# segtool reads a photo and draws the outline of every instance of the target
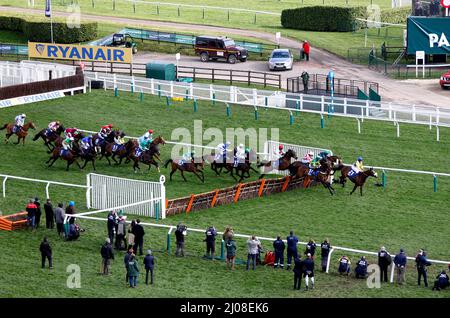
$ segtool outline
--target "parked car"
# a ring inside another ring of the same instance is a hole
[[[137,53],[137,45],[129,34],[120,34],[118,33],[113,35],[111,44],[107,46],[115,47],[119,47],[132,48],[132,53],[135,54]]]
[[[195,40],[195,46],[194,46],[196,55],[199,55],[202,62],[206,62],[210,60],[225,59],[229,63],[234,64],[238,59],[242,62],[246,61],[248,57],[248,51],[242,47],[236,46],[235,42],[232,39],[224,37],[198,36]]]
[[[443,74],[440,78],[440,80],[439,82],[442,88],[442,89],[446,89],[450,87],[450,69],[448,72]]]
[[[269,58],[269,63],[268,61],[269,69],[272,70],[292,70],[293,66],[294,59],[292,54],[289,49],[277,49],[273,50]]]

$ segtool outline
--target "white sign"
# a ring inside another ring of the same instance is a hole
[[[423,79],[425,76],[425,51],[416,51],[416,79],[418,76],[418,72],[419,60],[421,60],[422,65]]]
[[[425,51],[416,51],[416,60],[422,59],[422,61],[425,57]]]
[[[61,98],[65,96],[63,92],[61,91],[53,91],[55,92],[51,92],[33,95],[17,97],[15,98],[0,100],[0,108],[8,107],[25,104],[54,99]]]
[[[281,32],[276,32],[276,39],[280,39],[281,37]]]
[[[176,53],[176,59],[178,62],[181,58],[181,57],[180,53]]]

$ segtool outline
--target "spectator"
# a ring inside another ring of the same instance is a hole
[[[145,233],[144,229],[140,223],[140,219],[137,219],[136,221],[136,225],[132,227],[134,228],[132,230],[135,237],[135,241],[134,250],[136,255],[137,253],[138,247],[139,249],[139,255],[143,255],[143,249],[144,237]]]
[[[293,268],[294,276],[294,289],[300,290],[301,286],[301,282],[303,270],[303,263],[299,257],[296,257],[294,260],[294,270]]]
[[[314,257],[316,246],[315,242],[311,237],[309,241],[306,245],[305,255],[310,254],[311,254],[311,258],[315,258]]]
[[[215,247],[215,237],[217,236],[217,232],[214,226],[209,226],[211,227],[208,227],[205,233],[206,236],[204,241],[206,242],[206,253],[204,257],[213,259],[214,261]]]
[[[278,264],[283,270],[284,266],[284,256],[285,244],[282,239],[281,241],[281,236],[277,236],[277,238],[273,243],[274,251],[275,255],[274,268],[278,268]]]
[[[309,61],[310,49],[310,45],[308,41],[306,40],[304,40],[302,46],[304,58],[307,60],[305,61]]]
[[[338,271],[341,275],[344,274],[349,275],[351,270],[351,266],[350,268],[351,263],[350,259],[346,256],[345,255],[341,257],[339,261],[339,266]]]
[[[321,245],[321,264],[322,272],[325,272],[327,267],[329,254],[331,249],[331,246],[328,239],[325,239],[323,243]]]
[[[255,270],[256,266],[256,258],[259,253],[260,241],[256,239],[257,238],[253,235],[247,240],[248,254],[247,261],[246,270],[249,270],[250,264],[250,260],[252,263],[252,269]]]
[[[305,70],[304,70],[301,75],[303,85],[304,89],[303,88],[303,93],[307,94],[308,93],[308,89],[309,79],[310,78],[309,73]]]
[[[384,246],[383,245],[378,253],[378,264],[380,268],[380,282],[388,282],[388,274],[387,276],[389,266],[392,262],[392,259],[388,252],[386,251]]]
[[[396,280],[397,284],[402,285],[405,283],[405,271],[407,262],[407,258],[403,249],[400,249],[400,252],[394,258],[394,262],[396,269],[397,275]]]
[[[131,225],[130,228],[128,230],[128,249],[130,249],[130,247],[133,251],[133,253],[135,252],[134,249],[134,239],[133,228]],[[132,224],[134,222],[133,220]]]
[[[153,284],[154,281],[153,276],[154,272],[155,259],[153,255],[151,250],[148,250],[143,262],[144,262],[144,264],[146,272],[146,285],[148,285],[148,279],[149,273],[150,271],[151,280],[150,284]]]
[[[38,197],[37,196],[34,200],[34,204],[36,205],[35,222],[35,228],[37,229],[39,227],[41,218],[41,210],[40,205],[41,205]]]
[[[450,284],[449,276],[446,273],[443,269],[439,275],[437,275],[436,280],[432,289],[433,291],[435,290],[439,291],[448,287]]]
[[[30,225],[32,230],[36,229],[35,224],[35,220],[37,207],[33,199],[30,199],[28,205],[26,206],[27,216],[27,223],[30,228]]]
[[[111,244],[113,244],[115,231],[117,224],[117,216],[115,211],[112,211],[108,213],[107,220],[107,225],[108,237],[110,240]]]
[[[48,259],[49,265],[49,269],[51,269],[53,268],[52,263],[52,249],[48,241],[47,237],[44,237],[44,238],[40,245],[41,258],[42,264],[42,268],[45,268],[45,263],[46,259]]]
[[[105,275],[109,275],[110,273],[110,268],[111,260],[114,260],[114,255],[110,239],[106,238],[105,242],[102,246],[101,250],[102,262],[102,274]]]
[[[75,202],[71,200],[66,208],[65,213],[67,215],[72,215],[76,214],[75,209]],[[75,222],[75,218],[71,217],[70,219],[69,217],[69,224],[73,224]]]
[[[298,255],[297,248],[298,238],[295,236],[294,235],[293,231],[290,231],[290,235],[287,238],[287,268],[285,269],[289,270],[291,265],[292,258],[296,259]]]
[[[309,288],[309,278],[311,278],[311,289],[314,289],[314,261],[311,254],[309,253],[308,252],[307,257],[303,262],[303,266],[305,281],[305,285],[306,285],[305,289],[308,290]]]
[[[232,228],[232,227],[227,226],[223,234],[223,239],[226,243],[230,238],[231,240],[234,236],[234,232]]]
[[[137,284],[137,281],[139,273],[138,263],[136,259],[134,254],[132,254],[128,262],[127,269],[127,274],[129,278],[130,287],[133,288],[135,288]]]
[[[231,268],[234,272],[235,267],[235,263],[236,249],[237,249],[236,244],[232,237],[229,237],[228,241],[226,241],[226,245],[227,257],[226,262],[227,266],[227,270],[229,267],[230,262],[231,264]]]
[[[368,263],[365,257],[366,256],[362,256],[360,260],[357,263],[355,269],[355,274],[356,278],[365,278],[367,277],[367,273]]]
[[[73,223],[69,224],[69,229],[67,235],[67,241],[73,241],[78,239],[79,238],[81,229],[80,228],[77,224]]]
[[[127,242],[125,238],[126,232],[126,216],[123,215],[123,211],[119,211],[119,215],[116,238],[116,249],[121,250],[126,250],[127,248]],[[123,243],[123,248],[122,245],[122,241]]]
[[[177,257],[180,256],[184,257],[185,235],[186,237],[187,231],[187,227],[184,225],[180,223],[179,223],[175,232],[176,240],[176,252],[175,254]]]
[[[47,199],[46,203],[44,204],[44,208],[46,219],[46,228],[49,229],[53,229],[54,227],[54,216],[55,218],[53,206],[50,199]]]
[[[424,283],[425,287],[428,287],[427,274],[427,267],[431,265],[431,264],[432,263],[427,260],[425,252],[421,249],[417,255],[416,256],[415,260],[418,273],[418,285],[419,287],[421,282],[421,278],[423,275]]]
[[[124,257],[124,261],[126,272],[126,281],[124,282],[128,283],[129,282],[128,271],[128,265],[131,255],[133,255],[133,249],[131,248],[130,247]]]
[[[60,236],[64,231],[63,226],[65,217],[65,213],[63,208],[63,204],[62,203],[58,203],[58,207],[55,210],[55,221],[57,229],[58,235]]]

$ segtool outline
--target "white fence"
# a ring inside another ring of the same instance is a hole
[[[128,179],[91,173],[87,175],[87,181],[88,185],[91,189],[88,208],[105,209],[111,209],[120,206],[134,204],[136,205],[129,208],[128,213],[132,214],[164,219],[166,217],[165,210],[166,199],[164,182],[166,178],[162,175],[159,182],[153,182]],[[141,204],[135,204],[138,202],[145,202]]]
[[[39,81],[49,80],[51,71],[51,78],[54,79],[75,75],[76,69],[74,66],[60,64],[40,62],[30,61],[24,61],[18,62],[0,61],[0,87],[22,84]]]
[[[397,126],[397,137],[400,136],[400,123],[427,125],[431,128],[436,126],[436,139],[439,140],[439,127],[450,127],[450,109],[431,106],[394,104],[334,97],[299,94],[274,91],[252,89],[230,86],[222,86],[209,84],[175,82],[138,77],[105,73],[91,72],[85,72],[88,87],[92,80],[103,81],[105,89],[115,89],[125,91],[141,92],[147,94],[172,97],[186,97],[190,99],[195,99],[250,106],[256,109],[261,108],[275,109],[289,112],[290,116],[294,111],[319,114],[323,119],[324,115],[352,118],[358,121],[359,133],[360,127],[364,120],[374,120],[390,122]]]

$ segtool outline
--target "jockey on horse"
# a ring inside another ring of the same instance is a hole
[[[147,135],[147,133],[142,136],[138,138],[138,146],[135,151],[135,155],[136,157],[140,157],[142,153],[149,150],[151,145],[152,141],[150,138],[150,135]]]
[[[243,162],[246,158],[246,154],[249,152],[245,151],[250,149],[246,148],[248,149],[245,149],[243,144],[239,144],[239,146],[235,149],[234,154],[234,167],[236,168],[240,162]]]
[[[12,132],[15,133],[16,133],[23,129],[22,128],[24,125],[26,117],[26,114],[22,113],[24,114],[17,115],[15,118],[15,125]]]
[[[54,122],[50,122],[45,132],[45,136],[48,138],[50,138],[57,135],[57,131],[60,127],[61,125],[59,121],[52,121]]]
[[[272,165],[274,169],[277,169],[279,167],[281,159],[284,157],[285,153],[283,149],[284,149],[283,145],[279,145],[278,150],[279,151],[274,150],[272,154],[277,159],[273,161]]]
[[[88,135],[81,140],[80,147],[81,153],[84,155],[88,154],[93,147],[94,149],[94,146],[92,140],[93,136],[92,135]]]
[[[121,150],[125,143],[125,138],[124,140],[125,134],[126,133],[122,132],[120,134],[114,137],[114,146],[113,144],[112,152],[114,153]]]
[[[227,160],[227,152],[229,151],[228,148],[231,144],[231,142],[227,141],[224,143],[222,143],[217,146],[217,151],[218,151],[215,156],[215,158],[214,160],[218,163],[221,161],[225,164]]]
[[[95,140],[95,145],[97,148],[97,153],[100,153],[102,150],[103,145],[104,145],[106,140],[105,140],[112,131],[113,125],[111,124],[106,125],[102,126],[98,134],[97,133],[97,137]]]
[[[301,163],[307,166],[310,166],[311,162],[313,161],[314,155],[313,151],[309,151],[301,160]]]
[[[61,151],[60,156],[64,156],[67,152],[72,150],[72,143],[74,140],[74,138],[72,137],[66,137],[62,142],[62,147]]]
[[[185,163],[188,162],[194,162],[195,151],[193,149],[193,151],[185,153],[180,160],[179,159],[178,165],[182,168]]]
[[[363,159],[360,155],[357,159],[357,161],[350,167],[352,168],[348,175],[349,178],[352,179],[356,178],[360,173],[364,171]]]
[[[65,139],[66,138],[74,138],[81,133],[79,132],[78,128],[72,127],[74,128],[66,128],[64,132]]]

